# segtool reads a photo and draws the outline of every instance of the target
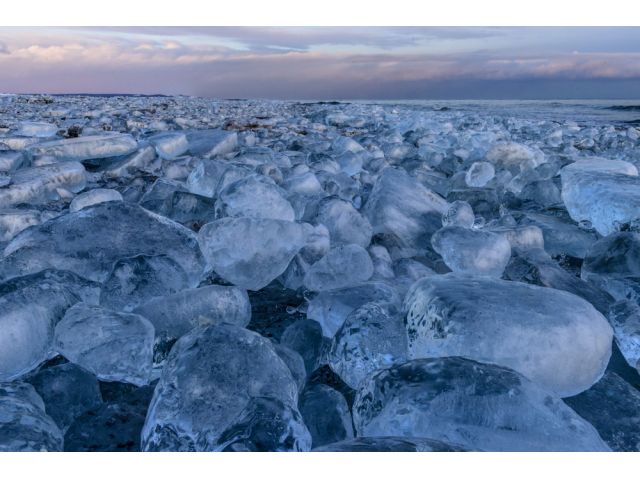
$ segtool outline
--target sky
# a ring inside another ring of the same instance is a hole
[[[0,27],[0,92],[23,93],[113,93],[178,94],[220,98],[332,99],[640,99],[640,27],[28,27]]]

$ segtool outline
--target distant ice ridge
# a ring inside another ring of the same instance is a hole
[[[640,143],[636,104],[565,102],[297,102],[176,97],[18,95],[2,102],[0,117],[0,449],[90,451],[327,451],[638,450],[637,394],[640,383],[640,250],[637,190]]]

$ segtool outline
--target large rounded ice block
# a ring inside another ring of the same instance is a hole
[[[270,341],[256,333],[228,324],[196,328],[179,339],[171,350],[149,408],[142,434],[142,449],[149,451],[210,451],[223,450],[240,437],[247,441],[248,430],[254,425],[253,436],[261,434],[266,437],[277,431],[284,432],[281,443],[273,439],[265,440],[273,450],[308,450],[311,446],[311,438],[297,411],[298,387],[288,367],[275,351]],[[275,427],[268,422],[260,422],[260,418],[279,418],[288,423]]]
[[[205,264],[197,242],[195,233],[177,223],[132,204],[123,202],[105,202],[60,216],[22,232],[11,241],[4,250],[4,257],[0,267],[0,279],[7,279],[52,268],[70,271],[90,280],[101,282],[107,281],[117,260],[143,255],[164,255],[175,262],[186,273],[191,287],[198,285]]]
[[[609,451],[595,429],[561,401],[511,369],[458,357],[445,357],[414,360],[382,371],[369,378],[358,392],[353,407],[354,422],[358,436],[374,437],[378,436],[425,437],[460,445],[470,450],[501,451]]]
[[[219,275],[226,280],[240,287],[251,290],[260,290],[284,272],[295,255],[306,245],[315,229],[311,225],[273,219],[240,217],[242,218],[225,218],[209,223],[202,227],[198,234],[200,247],[209,265]]]
[[[606,319],[588,302],[568,292],[521,283],[481,277],[448,274],[420,279],[410,289],[403,304],[409,343],[410,358],[442,357],[461,355],[478,361],[494,363],[512,368],[546,389],[562,397],[574,395],[590,387],[602,376],[611,355],[612,330]]]

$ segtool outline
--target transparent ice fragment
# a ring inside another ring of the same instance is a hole
[[[246,291],[236,287],[215,285],[209,285],[193,289],[185,289],[170,295],[160,296],[149,301],[137,307],[133,312],[145,317],[154,325],[157,336],[169,339],[177,339],[190,330],[198,326],[205,326],[210,324],[225,323],[233,324],[242,327],[248,326],[251,316],[251,306]]]
[[[425,437],[460,445],[469,450],[502,451],[606,451],[610,450],[594,428],[558,399],[514,371],[497,365],[479,363],[462,357],[444,357],[415,360],[383,370],[369,378],[358,392],[353,407],[354,422],[358,436],[378,436]]]
[[[347,403],[343,395],[336,390],[324,384],[318,384],[307,387],[302,393],[300,399],[300,412],[311,435],[313,448],[347,439],[353,438],[353,430],[351,414]]]
[[[52,419],[45,412],[45,408],[42,400],[31,385],[24,383],[17,382],[13,383],[0,383],[0,452],[26,452],[61,451],[63,447],[63,434]]]
[[[370,279],[373,273],[373,264],[367,251],[358,245],[351,244],[333,248],[328,253],[309,268],[304,277],[304,286],[308,289],[314,291],[320,291],[344,288],[360,284]]]
[[[88,370],[104,381],[118,381],[141,385],[148,383],[150,377],[153,357],[154,327],[148,320],[139,315],[116,312],[100,307],[83,304],[78,304],[68,310],[62,320],[55,327],[55,349],[72,362]]]
[[[91,159],[98,159],[115,157],[129,154],[136,150],[138,145],[134,138],[130,135],[126,134],[104,134],[100,135],[90,135],[73,138],[49,141],[35,144],[28,148],[32,156],[49,156],[61,160],[78,161],[78,162]]]
[[[229,443],[229,432],[239,426],[247,425],[255,415],[253,407],[257,398],[266,397],[268,404],[282,406],[290,412],[289,417],[296,417],[298,396],[297,385],[289,369],[274,350],[270,341],[253,332],[228,324],[196,328],[179,339],[171,350],[152,400],[142,434],[142,449],[148,451],[213,451],[225,449]],[[310,444],[307,428],[294,428],[287,444]],[[263,418],[277,419],[272,412]],[[264,435],[270,433],[268,429],[258,432]]]
[[[20,204],[40,204],[60,199],[59,189],[64,189],[75,193],[84,189],[86,184],[86,171],[80,163],[74,162],[61,162],[54,164],[28,168],[19,170],[12,175],[12,181],[10,185],[0,189],[0,207],[5,208]]]
[[[376,370],[389,367],[396,363],[403,363],[409,359],[407,332],[401,315],[391,306],[376,302],[370,302],[356,309],[348,315],[344,323],[336,333],[334,337],[329,358],[331,367],[341,378],[347,384],[354,389],[358,388],[363,380]]]
[[[447,226],[435,232],[431,239],[431,243],[435,251],[440,254],[448,267],[454,272],[500,277],[511,256],[511,245],[504,235],[493,233],[488,231],[474,230],[457,226]]]
[[[196,236],[193,232],[170,220],[152,213],[136,205],[122,202],[106,202],[58,217],[23,231],[8,244],[4,251],[4,258],[0,266],[0,278],[11,278],[21,274],[34,273],[45,269],[54,268],[71,271],[87,279],[102,282],[108,278],[112,271],[114,263],[121,259],[144,255],[165,255],[179,265],[187,274],[190,286],[195,286],[199,283],[204,265],[203,257],[198,247]]]
[[[96,188],[80,194],[74,198],[69,207],[69,212],[74,212],[90,206],[105,202],[116,201],[123,201],[123,196],[116,190],[110,189]]]
[[[563,397],[577,394],[593,385],[602,375],[610,358],[613,333],[608,321],[587,301],[564,291],[489,278],[449,274],[427,277],[418,281],[411,287],[405,299],[404,308],[411,358],[462,355],[478,361],[494,363],[512,368],[549,391]]]
[[[198,234],[200,247],[209,265],[217,274],[235,285],[251,290],[260,290],[284,272],[293,258],[306,244],[314,229],[310,224],[301,224],[282,220],[251,218],[226,218],[214,221],[202,227]]]

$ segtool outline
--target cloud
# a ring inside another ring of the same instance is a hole
[[[581,43],[572,37],[571,49],[548,48],[531,43],[516,48],[509,45],[535,33],[533,29],[389,27],[383,28],[281,28],[216,27],[198,28],[175,27],[124,27],[80,29],[0,29],[0,91],[45,92],[115,92],[189,94],[224,97],[335,98],[374,96],[389,98],[400,96],[418,97],[427,95],[425,84],[444,92],[449,85],[527,82],[532,89],[537,83],[557,81],[640,81],[640,52],[584,51]],[[329,49],[317,47],[328,44],[373,47]],[[429,41],[449,48],[430,49]],[[616,29],[616,39],[625,37]]]

